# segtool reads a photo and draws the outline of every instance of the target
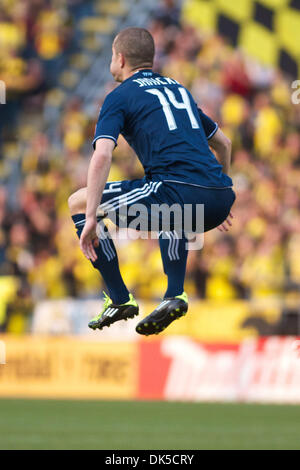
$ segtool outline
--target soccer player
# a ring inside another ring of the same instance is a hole
[[[202,233],[217,227],[226,231],[231,224],[231,208],[235,199],[231,179],[228,175],[231,156],[231,143],[215,123],[198,108],[189,91],[172,78],[162,76],[152,71],[155,48],[151,34],[143,28],[128,28],[117,34],[112,46],[111,74],[120,85],[107,95],[100,112],[93,142],[94,152],[89,165],[87,181],[87,188],[83,188],[71,195],[68,201],[71,213],[80,241],[80,246],[84,254],[101,274],[107,287],[109,295],[105,294],[103,311],[89,322],[89,328],[100,329],[117,321],[132,318],[139,313],[138,304],[127,288],[120,273],[116,249],[103,221],[105,217],[115,219],[118,226],[122,223],[120,212],[124,207],[128,209],[138,202],[145,206],[150,219],[152,207],[164,204],[192,208],[193,225],[196,205],[204,204],[204,224]],[[185,314],[188,308],[188,300],[184,287],[188,246],[184,228],[176,226],[173,218],[169,230],[160,228],[164,222],[159,214],[159,243],[164,271],[168,281],[167,290],[161,303],[152,313],[138,323],[135,331],[144,335],[156,334],[164,330],[171,322]],[[112,159],[112,153],[116,145],[120,133],[135,151],[145,170],[144,179],[107,183]],[[96,234],[97,221],[99,222],[100,236]],[[210,148],[216,151],[216,157]]]

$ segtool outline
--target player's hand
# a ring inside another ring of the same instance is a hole
[[[83,230],[80,239],[80,247],[87,259],[89,259],[93,262],[97,260],[97,256],[94,247],[99,246],[99,241],[96,232],[97,221],[95,217],[95,219],[87,219]]]
[[[235,218],[234,217],[232,213],[233,212],[230,212],[228,217],[227,218],[221,225],[217,227],[219,231],[223,232],[227,232],[232,225],[231,219]]]

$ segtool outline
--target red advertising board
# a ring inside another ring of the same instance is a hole
[[[142,341],[140,345],[138,399],[200,401],[286,402],[291,403],[300,403],[300,371],[299,338],[293,337],[271,337],[259,339],[248,340],[238,344],[229,345],[201,343],[186,337],[166,337],[161,340]]]
[[[247,340],[237,344],[204,343],[187,336],[164,336],[160,338],[144,338],[133,342],[123,341],[92,341],[84,339],[65,337],[58,338],[35,336],[18,337],[3,335],[0,339],[3,354],[0,358],[0,396],[15,396],[69,398],[127,399],[185,401],[247,402],[270,403],[300,403],[300,337],[273,337]]]

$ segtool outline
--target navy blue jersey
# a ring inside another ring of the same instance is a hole
[[[208,138],[213,136],[217,129],[217,124],[210,119],[198,108],[189,91],[173,79],[162,76],[149,70],[142,70],[134,74],[123,82],[107,96],[101,109],[95,133],[93,144],[100,138],[110,138],[116,143],[120,132],[129,144],[133,148],[141,162],[148,177],[159,175],[166,181],[173,181],[198,185],[203,187],[216,188],[232,187],[232,179],[222,172],[222,167],[210,149],[208,143]]]

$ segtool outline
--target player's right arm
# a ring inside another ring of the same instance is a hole
[[[86,257],[94,262],[97,258],[97,257],[94,247],[98,245],[98,238],[96,234],[96,223],[97,225],[96,214],[97,208],[101,200],[103,191],[107,180],[111,165],[112,158],[112,154],[115,144],[111,139],[101,138],[102,139],[97,139],[94,152],[91,159],[88,170],[87,184],[86,222],[80,238],[80,247]]]
[[[120,99],[119,93],[115,91],[110,93],[106,98],[101,109],[95,132],[93,143],[94,152],[89,165],[87,180],[87,191],[86,222],[80,238],[80,245],[83,252],[88,259],[95,261],[97,258],[94,248],[98,243],[98,239],[96,235],[96,223],[97,225],[96,213],[108,176],[111,164],[113,151],[117,143],[118,136],[123,128],[126,110],[124,106],[124,100]]]

